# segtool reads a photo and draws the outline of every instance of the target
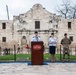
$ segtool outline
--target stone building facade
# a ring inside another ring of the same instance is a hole
[[[37,31],[39,32],[39,36],[41,36],[41,38],[44,42],[44,45],[48,46],[48,41],[49,37],[51,34],[51,32],[54,32],[56,35],[58,31],[58,22],[60,21],[61,17],[58,15],[53,14],[49,12],[44,8],[43,9],[42,5],[38,4],[35,4],[29,11],[23,14],[21,14],[18,16],[14,16],[13,22],[14,28],[14,37],[16,37],[16,40],[19,39],[18,43],[21,45],[22,45],[22,38],[25,37],[26,37],[26,41],[28,41],[25,43],[30,44],[31,40],[34,35],[34,32]]]
[[[64,36],[64,33],[67,33],[69,38],[72,40],[72,44],[74,44],[75,46],[76,40],[76,25],[75,27],[76,23],[76,20],[74,19],[64,19],[59,15],[58,15],[51,13],[45,9],[42,5],[38,4],[35,4],[30,10],[25,13],[21,14],[20,14],[17,16],[13,16],[13,21],[4,20],[0,21],[0,44],[3,48],[4,46],[7,47],[13,47],[13,45],[16,45],[16,47],[19,43],[19,46],[23,49],[24,49],[26,44],[29,44],[30,47],[31,40],[34,35],[34,32],[37,31],[39,32],[39,37],[40,35],[42,40],[43,40],[45,47],[48,47],[48,40],[52,32],[54,32],[56,37],[57,37],[57,42],[59,45],[61,40]],[[4,29],[1,27],[5,26]]]
[[[58,42],[59,44],[64,35],[64,33],[67,33],[69,38],[71,39],[72,43],[71,45],[75,47],[76,47],[76,19],[61,19],[61,22],[60,20],[58,27],[59,25],[58,30]]]
[[[7,47],[11,47],[12,44],[11,43],[13,42],[12,31],[12,20],[0,20],[0,46],[3,48]],[[11,45],[10,46],[10,44],[11,44]]]

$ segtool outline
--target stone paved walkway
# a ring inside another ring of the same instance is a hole
[[[48,63],[48,65],[40,65],[42,66],[37,65],[31,66],[33,65],[29,65],[26,63],[0,63],[0,75],[76,75],[76,63]]]

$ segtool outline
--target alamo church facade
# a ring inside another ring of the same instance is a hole
[[[52,32],[54,32],[57,39],[57,44],[60,44],[61,39],[64,37],[64,33],[67,33],[69,38],[71,39],[73,47],[74,45],[75,47],[76,39],[76,19],[65,19],[60,16],[62,15],[57,15],[48,11],[40,4],[35,4],[30,10],[25,13],[21,14],[20,14],[17,16],[13,16],[13,20],[0,20],[0,46],[3,48],[7,47],[12,48],[13,48],[14,45],[18,46],[18,43],[21,48],[25,48],[25,47],[27,43],[30,47],[31,40],[34,35],[34,31],[38,31],[39,33],[39,37],[40,35],[42,40],[43,40],[45,47],[48,47],[48,40]]]

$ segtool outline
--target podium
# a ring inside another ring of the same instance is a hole
[[[44,47],[43,46],[43,42],[31,42],[31,61],[32,65],[43,65],[43,51]]]

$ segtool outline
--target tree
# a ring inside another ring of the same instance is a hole
[[[72,8],[71,6],[71,9],[69,13],[69,18],[71,18],[76,19],[76,6],[75,4]]]
[[[62,17],[66,18],[64,19],[71,18],[75,19],[76,17],[76,5],[73,5],[71,1],[67,0],[66,1],[64,0],[60,6],[60,8],[58,5],[57,12],[61,14],[59,15],[62,15]]]

